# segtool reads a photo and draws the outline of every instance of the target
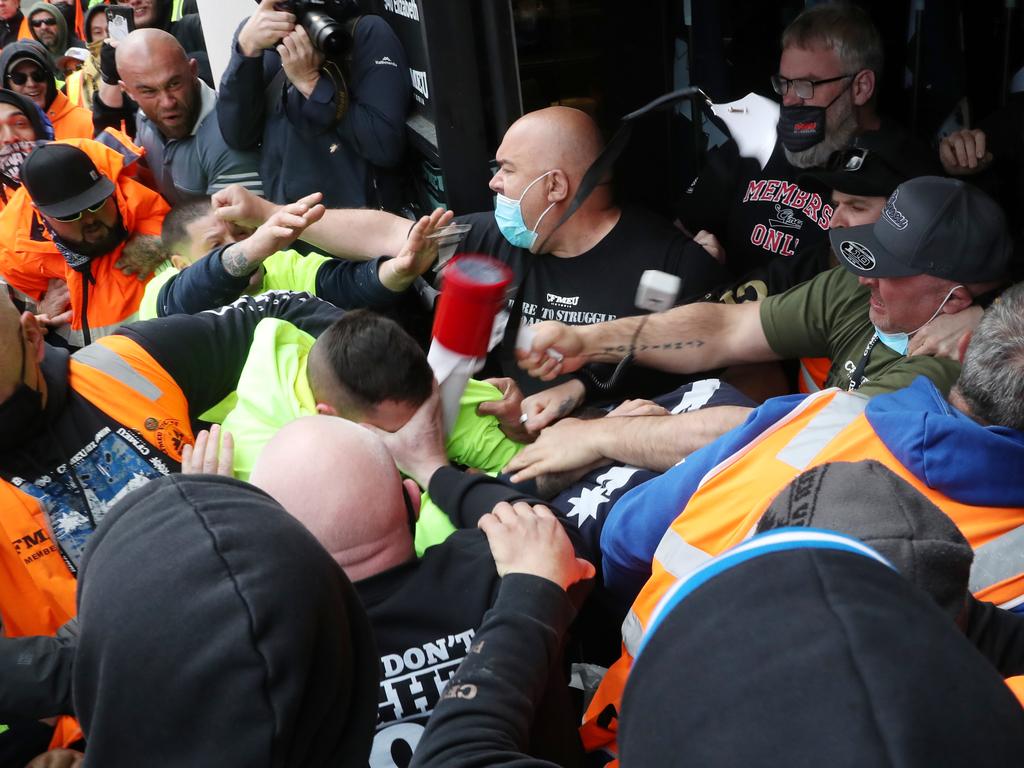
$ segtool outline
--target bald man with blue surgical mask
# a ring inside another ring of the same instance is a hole
[[[496,197],[494,211],[458,216],[456,222],[473,224],[459,251],[487,254],[509,265],[515,274],[516,292],[509,302],[505,341],[491,361],[490,371],[514,378],[528,394],[539,388],[515,366],[513,346],[519,328],[550,319],[582,326],[640,313],[635,302],[639,281],[646,270],[659,270],[682,278],[679,301],[695,299],[725,281],[723,268],[702,249],[660,217],[636,207],[620,207],[613,198],[611,179],[604,179],[568,218],[564,218],[587,170],[600,154],[604,143],[595,122],[581,110],[558,106],[528,113],[510,126],[495,154],[498,169],[489,184]],[[674,388],[665,384],[658,392]]]

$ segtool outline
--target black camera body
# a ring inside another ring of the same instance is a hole
[[[299,23],[303,26],[314,46],[327,56],[334,58],[342,57],[348,54],[353,44],[350,21],[361,14],[361,10],[356,0],[285,0],[276,7],[294,13]]]

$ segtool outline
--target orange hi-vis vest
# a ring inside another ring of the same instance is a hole
[[[35,209],[23,186],[16,191],[0,215],[0,274],[22,294],[37,299],[44,293],[51,278],[66,279],[70,295],[72,317],[67,341],[74,346],[81,347],[116,330],[122,324],[135,319],[147,283],[116,269],[115,265],[124,248],[123,243],[106,255],[93,259],[89,264],[92,282],[84,274],[68,267]],[[158,236],[169,207],[159,194],[131,178],[135,171],[134,163],[144,152],[118,132],[108,131],[101,135],[103,141],[88,139],[68,139],[60,142],[78,147],[92,159],[100,173],[115,181],[115,197],[124,228],[133,235]]]
[[[69,361],[69,387],[113,420],[141,437],[151,446],[148,450],[161,453],[180,463],[182,444],[192,442],[187,401],[179,386],[148,352],[126,336],[111,336],[77,352]],[[10,482],[0,480],[0,615],[3,635],[10,637],[53,634],[76,614],[75,592],[76,582],[57,545],[48,516],[36,499]],[[81,730],[72,718],[60,718],[50,747],[67,746],[81,738]],[[167,439],[169,429],[150,428],[154,425],[173,425],[174,439]]]
[[[738,451],[710,470],[702,479],[695,493],[664,535],[654,555],[651,576],[635,600],[622,626],[622,656],[608,671],[587,710],[581,732],[587,750],[606,749],[614,751],[621,700],[632,661],[658,603],[676,581],[720,553],[750,537],[761,517],[779,492],[803,471],[828,462],[877,460],[902,478],[949,515],[976,552],[968,587],[976,597],[1009,608],[1024,599],[1024,509],[971,506],[954,501],[926,485],[900,463],[874,431],[864,413],[868,400],[862,395],[831,388],[808,396],[793,410]]]
[[[800,363],[798,382],[798,391],[805,394],[817,392],[825,388],[825,384],[832,364],[831,359],[824,357],[819,358],[801,358]]]

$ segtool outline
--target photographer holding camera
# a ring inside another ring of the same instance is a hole
[[[231,59],[221,80],[217,114],[224,140],[236,150],[261,149],[260,171],[267,199],[280,203],[322,191],[326,207],[394,207],[399,203],[394,183],[382,169],[393,168],[401,162],[404,146],[405,120],[412,90],[405,55],[398,38],[381,17],[360,14],[356,0],[262,0],[255,14],[241,24],[234,41]]]

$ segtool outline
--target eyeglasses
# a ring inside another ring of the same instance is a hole
[[[57,20],[49,16],[49,18],[42,18],[30,21],[30,26],[37,29],[43,26],[57,26]]]
[[[47,82],[47,76],[42,69],[36,69],[28,72],[13,72],[8,75],[9,80],[15,85],[22,86],[26,84],[30,77],[35,84],[42,84]]]
[[[49,218],[62,223],[69,223],[77,221],[87,212],[92,213],[96,213],[105,206],[109,198],[105,198],[100,202],[92,207],[87,208],[74,214],[66,216],[49,216]]]
[[[818,80],[796,79],[791,80],[776,74],[770,77],[773,88],[778,95],[785,96],[791,87],[798,98],[806,100],[813,98],[815,86],[834,82],[853,76],[857,73],[849,73],[830,78]]]

